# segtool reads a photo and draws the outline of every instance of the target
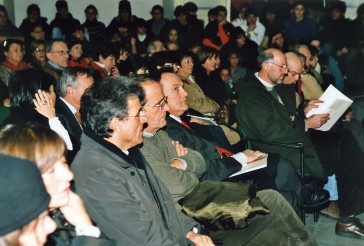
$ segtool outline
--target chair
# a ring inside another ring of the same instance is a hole
[[[313,158],[313,156],[304,155],[304,145],[302,142],[290,143],[268,142],[250,138],[247,137],[243,129],[239,125],[239,132],[242,140],[244,140],[248,149],[253,149],[253,143],[257,143],[276,146],[287,148],[295,149],[299,151],[300,167],[300,174],[302,185],[312,182],[314,192],[319,188],[317,179],[307,175],[305,171],[305,158]],[[301,204],[301,209],[300,216],[303,223],[305,224],[305,210],[309,210],[314,209],[314,221],[316,224],[320,210],[319,207],[323,204],[329,201],[327,198],[327,201],[315,205]],[[302,203],[304,199],[303,192],[301,192],[302,198]]]

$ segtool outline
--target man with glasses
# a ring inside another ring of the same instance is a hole
[[[65,68],[69,66],[69,50],[67,45],[64,41],[60,40],[52,40],[46,43],[46,56],[48,60],[48,61],[45,66],[42,67],[43,70],[54,77],[58,82],[59,80],[62,72]]]
[[[353,136],[348,132],[339,130],[326,132],[314,131],[318,134],[313,138],[310,129],[318,128],[327,122],[328,114],[316,115],[312,118],[306,119],[303,109],[296,109],[296,105],[294,93],[277,93],[281,100],[277,99],[270,91],[282,80],[288,76],[292,79],[300,74],[300,69],[289,65],[290,70],[287,70],[286,59],[283,53],[276,49],[267,49],[257,58],[260,68],[259,72],[247,76],[241,83],[242,85],[238,91],[238,102],[236,110],[236,116],[238,124],[245,132],[248,138],[269,142],[290,143],[303,142],[304,146],[306,171],[326,183],[328,176],[336,175],[339,197],[338,203],[340,216],[337,222],[335,232],[339,235],[351,236],[364,239],[364,225],[354,216],[364,212],[364,184],[362,180],[362,175],[357,175],[364,172],[362,162],[364,157],[359,148],[354,142]],[[263,151],[277,153],[293,162],[299,171],[300,165],[298,150],[256,143],[255,146]],[[311,140],[315,142],[319,140],[324,143],[319,146],[313,146]],[[317,107],[309,102],[308,107]]]

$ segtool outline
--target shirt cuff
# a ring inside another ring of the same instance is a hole
[[[237,153],[231,156],[233,158],[236,160],[244,167],[248,165],[247,162],[247,158],[245,154],[241,152],[240,152],[238,153]]]
[[[187,168],[187,163],[184,159],[176,158],[171,159],[173,160],[177,160],[181,162],[183,166],[182,170],[186,170]]]
[[[101,233],[100,229],[98,227],[91,225],[88,225],[84,226],[77,226],[75,227],[76,235],[79,236],[88,236],[98,238],[100,237]]]

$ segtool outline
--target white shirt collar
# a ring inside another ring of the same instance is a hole
[[[255,75],[258,80],[265,86],[268,91],[274,90],[273,89],[274,87],[275,86],[265,81],[258,76],[258,72],[256,72]]]
[[[181,118],[177,116],[170,114],[169,116],[174,119],[180,123],[182,122]]]

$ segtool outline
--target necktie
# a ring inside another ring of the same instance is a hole
[[[79,113],[78,111],[74,113],[74,115],[79,123],[81,124],[81,116],[80,111]]]
[[[280,104],[284,104],[283,103],[277,92],[274,87],[273,88],[270,92],[273,97],[278,100]]]
[[[191,129],[191,128],[187,123],[182,120],[181,119],[181,124],[185,126],[186,128]]]

